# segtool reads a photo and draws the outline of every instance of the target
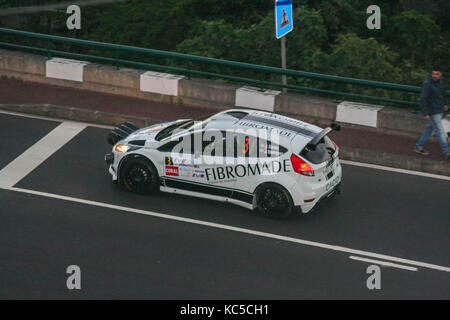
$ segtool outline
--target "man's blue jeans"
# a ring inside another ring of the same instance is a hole
[[[446,134],[443,127],[442,120],[443,114],[436,114],[431,116],[425,129],[419,141],[416,145],[418,148],[422,148],[429,139],[434,131],[437,138],[442,149],[444,154],[447,154],[449,151],[449,146],[447,140]]]

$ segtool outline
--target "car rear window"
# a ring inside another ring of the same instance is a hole
[[[317,145],[308,145],[301,151],[300,155],[308,161],[314,164],[320,164],[326,162],[330,160],[334,154],[336,150],[334,145],[330,138],[326,136],[322,139],[321,139]]]

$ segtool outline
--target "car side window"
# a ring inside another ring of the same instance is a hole
[[[190,134],[179,138],[175,140],[170,141],[163,145],[158,148],[158,151],[163,152],[175,152],[181,154],[179,155],[188,154],[194,154],[195,150],[194,149],[194,134]]]
[[[284,147],[265,139],[259,138],[258,141],[258,157],[262,158],[271,157],[278,157],[282,155],[288,151],[287,148]]]
[[[200,144],[199,140],[196,145],[194,142],[194,133],[172,141],[170,141],[158,148],[159,151],[164,152],[178,152],[182,151],[181,154],[196,154],[202,153],[203,155],[214,156],[219,156],[218,149],[221,148],[223,157],[232,157],[236,158],[245,157],[245,158],[254,157],[264,158],[271,157],[278,157],[287,152],[287,148],[274,144],[267,140],[249,135],[241,134],[228,133],[224,131],[211,132],[203,132],[200,136],[202,140]],[[184,148],[180,148],[182,143],[184,143]],[[201,150],[196,150],[201,144]]]
[[[181,142],[181,138],[179,139],[168,142],[165,144],[159,147],[157,150],[161,152],[172,152],[176,145],[177,145]]]
[[[202,139],[202,154],[205,156],[219,156],[224,155],[224,142],[225,144],[224,136],[223,132],[216,130],[211,130],[203,132]]]
[[[234,138],[234,152],[233,156],[236,158],[242,158],[240,157],[251,158],[256,157],[258,156],[257,152],[258,152],[257,148],[258,140],[256,137],[249,135],[241,134],[237,134]]]

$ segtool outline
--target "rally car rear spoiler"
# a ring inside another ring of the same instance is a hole
[[[331,126],[323,130],[312,139],[308,144],[309,147],[314,146],[314,147],[328,134],[332,131],[340,131],[341,127],[340,125],[333,123]]]
[[[139,129],[139,128],[134,125],[134,124],[127,122],[125,122],[118,127],[109,132],[107,138],[107,142],[112,145],[114,145],[119,141],[125,138],[132,133]]]

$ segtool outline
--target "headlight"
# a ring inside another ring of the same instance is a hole
[[[122,144],[117,144],[114,148],[115,151],[122,153],[127,153],[125,152],[129,151],[130,147],[128,145]]]
[[[115,144],[114,150],[121,153],[127,153],[129,151],[134,151],[139,149],[143,147],[141,146],[137,146],[125,144],[117,144],[116,146]]]

